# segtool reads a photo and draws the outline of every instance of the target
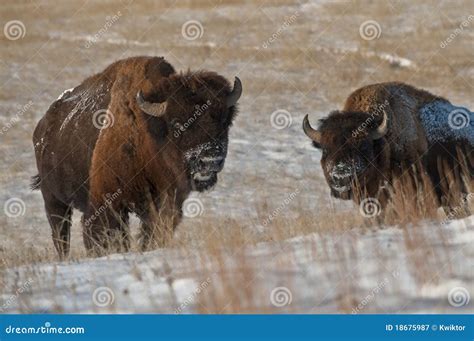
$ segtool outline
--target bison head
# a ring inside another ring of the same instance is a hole
[[[140,109],[145,113],[161,120],[159,127],[155,124],[151,129],[160,133],[158,138],[165,142],[184,165],[192,190],[203,191],[209,189],[217,182],[217,173],[222,170],[227,153],[228,137],[229,129],[237,111],[237,102],[242,92],[242,86],[240,79],[236,77],[232,88],[226,79],[212,72],[205,72],[191,73],[182,74],[176,74],[161,80],[155,91],[147,95],[141,92],[137,93],[137,102]]]
[[[315,147],[322,150],[321,165],[332,194],[335,198],[348,199],[353,198],[355,188],[367,190],[377,187],[383,176],[382,170],[385,169],[387,159],[384,138],[388,130],[388,120],[386,115],[382,112],[377,115],[362,113],[333,112],[326,118],[321,120],[318,129],[312,128],[306,115],[303,122],[303,129],[306,135],[311,138]]]

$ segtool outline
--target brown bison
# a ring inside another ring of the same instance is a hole
[[[133,212],[141,219],[141,247],[164,246],[181,218],[183,202],[193,190],[202,191],[209,189],[217,182],[217,174],[222,170],[227,151],[229,129],[237,112],[237,103],[242,91],[241,81],[236,77],[233,88],[223,76],[208,71],[177,73],[163,57],[134,57],[113,63],[102,72],[86,79],[78,86],[63,93],[50,107],[35,129],[33,139],[39,174],[33,178],[32,188],[41,190],[48,219],[51,226],[54,245],[61,258],[69,253],[71,217],[73,207],[82,211],[83,237],[86,248],[90,253],[102,253],[110,249],[129,250],[128,214]]]
[[[460,191],[465,195],[469,193],[474,169],[474,114],[467,109],[454,106],[447,100],[424,91],[402,83],[391,82],[365,86],[353,92],[347,99],[343,110],[333,112],[320,121],[317,129],[312,128],[306,115],[303,122],[303,129],[306,135],[311,138],[315,147],[322,150],[321,165],[332,195],[345,200],[352,199],[358,203],[363,198],[377,198],[384,206],[390,195],[387,190],[396,178],[400,178],[407,169],[419,168],[415,172],[416,176],[427,174],[429,179],[435,190],[435,200],[441,205],[453,208],[459,200],[453,200],[449,192],[453,178],[460,180]],[[455,176],[449,177],[448,173]]]

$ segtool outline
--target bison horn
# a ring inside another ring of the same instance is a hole
[[[235,105],[241,96],[242,92],[242,84],[239,78],[237,77],[235,77],[233,90],[232,91],[227,98],[226,103],[228,108],[229,108]]]
[[[381,124],[379,125],[375,131],[371,132],[370,137],[374,140],[376,140],[381,138],[385,136],[388,130],[388,118],[386,113],[384,112],[383,120]]]
[[[166,109],[167,106],[166,101],[161,103],[154,103],[144,100],[143,95],[141,91],[140,90],[137,94],[136,98],[139,108],[144,112],[152,116],[160,117],[161,116],[165,113]]]
[[[308,115],[307,114],[304,118],[303,123],[303,129],[306,135],[310,138],[315,142],[319,144],[320,144],[321,138],[321,132],[320,132],[317,130],[312,128],[310,124],[308,119]]]

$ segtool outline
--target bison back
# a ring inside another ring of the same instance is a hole
[[[89,169],[94,148],[100,131],[102,121],[105,117],[110,100],[110,91],[114,78],[114,70],[109,68],[103,72],[87,79],[80,85],[63,93],[50,107],[35,129],[33,140],[39,174],[41,190],[52,195],[57,199],[67,204],[72,204],[83,211],[87,205]]]

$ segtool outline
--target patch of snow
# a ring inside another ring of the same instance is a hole
[[[255,293],[263,293],[252,302],[257,307],[270,307],[269,294],[277,286],[286,286],[292,294],[291,312],[320,313],[337,311],[341,297],[350,286],[350,295],[356,304],[358,313],[368,313],[381,310],[395,313],[420,312],[468,312],[471,306],[453,307],[448,303],[447,294],[454,287],[461,287],[472,292],[474,275],[470,270],[471,264],[465,257],[472,253],[474,245],[466,235],[474,233],[473,217],[440,225],[431,223],[416,227],[416,233],[422,233],[423,243],[407,251],[407,236],[401,228],[394,227],[368,232],[361,229],[350,230],[340,233],[316,233],[296,237],[280,242],[264,242],[242,249],[243,254],[253,261],[247,263],[248,269],[243,269],[238,257],[223,250],[222,258],[218,261],[209,255],[177,249],[162,249],[140,254],[130,253],[66,263],[55,263],[6,269],[5,274],[6,283],[0,301],[5,301],[15,294],[17,288],[27,281],[32,284],[2,309],[9,313],[25,311],[34,312],[52,312],[58,309],[67,313],[130,313],[134,312],[195,313],[202,294],[218,295],[223,286],[221,272],[224,263],[227,277],[245,270],[257,274],[252,284]],[[440,246],[446,250],[451,266],[447,267],[444,259],[436,268],[436,276],[426,278],[420,281],[419,274],[422,269],[410,266],[410,254]],[[113,298],[109,305],[101,306],[94,302],[94,292],[105,287]],[[441,243],[439,233],[446,237]]]
[[[69,88],[71,89],[64,90],[61,94],[57,99],[57,100],[61,100],[65,95],[73,91],[76,88]]]
[[[98,44],[105,43],[113,45],[130,45],[142,47],[147,47],[156,46],[156,45],[149,43],[117,37],[113,38],[114,37],[101,37],[93,44]],[[77,41],[81,42],[88,43],[92,41],[95,41],[96,37],[89,35],[82,35],[66,34],[62,32],[49,32],[48,35],[50,39],[58,39],[73,42],[77,42]]]
[[[231,139],[231,143],[233,144],[237,144],[250,145],[251,143],[250,141],[242,139],[233,139],[235,138]]]
[[[416,66],[414,62],[406,58],[403,58],[396,55],[394,55],[387,53],[378,53],[380,54],[374,53],[365,53],[366,56],[374,56],[383,60],[385,60],[389,62],[392,66],[404,67],[409,68],[415,68]]]
[[[420,291],[422,297],[445,299],[449,296],[448,295],[449,291],[453,288],[462,286],[465,284],[459,280],[447,280],[440,283],[430,283],[422,286]]]
[[[364,51],[355,46],[353,47],[335,47],[315,46],[314,50],[324,52],[328,54],[332,54],[345,55],[350,53],[353,54],[359,53],[362,56],[368,58],[377,58],[389,62],[391,65],[405,68],[409,68],[416,69],[417,67],[415,62],[407,58],[401,57],[397,55],[386,53],[385,52],[379,53],[371,51]]]
[[[41,153],[44,149],[44,138],[42,137],[39,142],[37,142],[34,146],[35,149],[37,149],[41,147]]]
[[[77,100],[76,104],[72,110],[68,114],[61,125],[60,130],[61,133],[74,116],[78,113],[94,113],[98,108],[98,104],[101,98],[105,96],[109,89],[105,88],[103,83],[100,83],[97,87],[92,89],[92,93],[89,88],[76,96],[69,97],[64,101],[70,101]]]
[[[332,3],[334,1],[328,0],[320,0],[314,1],[316,0],[311,0],[304,3],[303,3],[299,6],[301,11],[305,13],[313,11],[314,12],[322,8],[324,5]]]

